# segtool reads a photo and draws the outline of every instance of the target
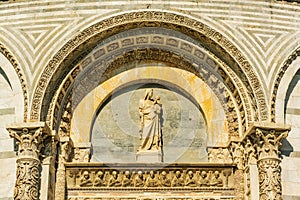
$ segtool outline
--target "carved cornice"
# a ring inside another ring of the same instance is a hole
[[[27,86],[24,75],[23,76],[22,70],[20,67],[20,66],[15,58],[8,50],[4,45],[0,43],[0,53],[1,53],[7,58],[14,68],[15,71],[19,79],[23,93],[24,107],[24,123],[27,119],[28,111],[28,97]]]
[[[245,73],[247,77],[243,80],[250,83],[246,84],[246,86],[251,92],[253,96],[257,99],[260,119],[265,120],[268,118],[268,113],[264,93],[258,78],[247,60],[243,56],[236,47],[221,34],[202,23],[193,19],[178,14],[156,11],[140,11],[127,13],[104,20],[88,28],[79,34],[73,39],[68,42],[53,58],[46,67],[40,79],[33,97],[33,103],[31,113],[31,119],[36,121],[39,117],[43,97],[48,86],[49,81],[53,78],[57,78],[56,76],[63,67],[61,66],[71,66],[86,55],[88,49],[92,49],[99,41],[112,35],[115,33],[120,32],[138,27],[166,27],[186,34],[202,42],[204,46],[209,49],[213,47],[212,43],[216,43],[222,50],[223,47],[226,51],[220,50],[228,56],[221,56],[224,58],[228,58],[231,66],[238,72],[242,74]],[[218,55],[218,51],[216,48],[214,53]],[[50,87],[47,89],[51,90],[54,89]],[[202,36],[206,36],[204,40]],[[238,65],[233,63],[236,61]]]

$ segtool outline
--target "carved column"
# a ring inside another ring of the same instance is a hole
[[[37,123],[28,123],[20,124],[17,126],[11,126],[7,128],[11,137],[15,139],[18,146],[18,157],[16,162],[17,164],[16,181],[14,193],[14,199],[19,200],[23,199],[30,200],[37,200],[39,196],[39,187],[38,189],[39,181],[39,169],[40,161],[39,157],[40,155],[40,151],[43,146],[43,142],[45,138],[49,136],[49,131],[45,123],[41,122]]]
[[[61,137],[60,140],[60,151],[58,159],[58,168],[56,174],[55,194],[55,200],[63,200],[65,199],[66,187],[66,180],[65,163],[68,162],[69,156],[71,152],[71,145],[70,138],[68,137]]]
[[[265,124],[255,124],[252,128],[248,135],[248,137],[256,138],[256,150],[258,154],[258,158],[257,162],[259,177],[259,195],[260,199],[265,200],[277,200],[282,199],[281,178],[280,158],[280,154],[279,147],[280,149],[282,139],[286,138],[291,127],[285,126],[279,126],[275,124]]]

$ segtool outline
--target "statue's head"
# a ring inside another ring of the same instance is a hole
[[[89,178],[89,174],[88,171],[84,171],[83,174],[84,178]]]
[[[129,171],[125,171],[125,175],[128,179],[130,176],[130,172]]]
[[[189,170],[188,175],[191,179],[193,177],[193,173],[194,172],[190,171]]]
[[[138,171],[138,176],[141,178],[143,175],[142,171]]]
[[[166,171],[164,171],[161,173],[163,177],[166,177],[167,174]]]
[[[117,172],[115,171],[113,171],[112,174],[115,179],[117,176]]]
[[[202,171],[201,173],[201,177],[204,178],[208,177],[207,176],[207,175],[206,171]]]
[[[101,178],[103,177],[103,172],[101,171],[100,170],[97,174],[98,177]]]
[[[145,100],[148,99],[152,98],[153,94],[153,89],[146,89],[145,95],[144,98]]]
[[[150,171],[150,177],[153,178],[154,178],[154,171]]]
[[[175,173],[177,178],[180,178],[181,174],[181,172],[180,171],[176,171],[176,173]]]

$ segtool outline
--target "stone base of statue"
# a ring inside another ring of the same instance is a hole
[[[136,155],[136,160],[137,162],[146,163],[156,163],[161,162],[163,161],[162,157],[162,153],[161,150],[153,150],[149,151],[138,151]]]

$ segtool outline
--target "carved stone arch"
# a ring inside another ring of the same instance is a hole
[[[283,65],[278,72],[276,77],[271,96],[271,118],[272,122],[281,123],[285,123],[284,117],[285,101],[286,96],[288,87],[294,76],[300,68],[300,47],[298,47],[287,59],[284,63]]]
[[[246,124],[245,115],[241,118],[241,112],[247,112],[236,102],[237,98],[231,93],[235,93],[224,83],[218,79],[217,75],[205,68],[199,69],[200,63],[190,63],[185,59],[171,52],[161,49],[147,49],[142,48],[127,52],[127,53],[122,50],[123,54],[113,59],[109,56],[105,59],[101,57],[101,63],[95,61],[94,58],[88,57],[81,62],[76,68],[71,71],[58,91],[56,99],[51,105],[54,105],[51,112],[53,116],[53,126],[58,132],[58,127],[60,122],[61,116],[64,113],[69,116],[73,114],[66,114],[65,106],[70,99],[72,99],[72,111],[87,94],[104,81],[124,71],[138,67],[137,65],[143,66],[143,60],[137,58],[141,57],[141,53],[145,63],[150,62],[156,62],[158,66],[162,63],[167,63],[168,67],[175,68],[179,68],[191,72],[196,76],[203,80],[211,89],[215,94],[223,106],[228,121],[229,133],[232,136],[242,136],[243,131],[242,127],[246,129]],[[99,48],[94,51],[99,52]],[[93,63],[89,60],[94,60]],[[158,57],[154,55],[161,55]],[[241,111],[239,109],[240,106]]]
[[[19,121],[23,121],[23,122],[27,121],[28,109],[28,97],[27,86],[25,78],[19,64],[15,58],[10,52],[4,45],[0,43],[0,54],[1,54],[8,60],[11,65],[13,69],[12,71],[9,66],[5,64],[1,65],[1,67],[6,74],[8,78],[11,82],[10,83],[11,86],[16,96],[21,96],[17,93],[22,92],[21,97],[24,101],[19,101],[23,104],[20,109],[17,113],[23,113],[23,115],[22,119],[17,120]],[[17,79],[19,80],[19,84],[18,85],[16,81],[11,81]]]
[[[45,68],[34,92],[31,110],[31,120],[45,119],[52,97],[62,81],[65,75],[102,40],[120,32],[138,27],[164,27],[181,32],[197,40],[207,49],[222,59],[223,62],[225,63],[239,75],[250,95],[255,101],[255,109],[258,110],[258,120],[267,120],[268,114],[264,93],[257,77],[249,63],[238,49],[221,34],[215,30],[189,16],[173,12],[151,11],[146,11],[135,11],[111,17],[97,23],[81,32],[67,43],[51,60]]]

